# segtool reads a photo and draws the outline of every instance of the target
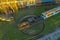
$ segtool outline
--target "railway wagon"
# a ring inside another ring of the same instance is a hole
[[[41,17],[44,19],[48,18],[59,13],[60,13],[60,6],[57,7],[52,9],[48,11],[42,13]]]

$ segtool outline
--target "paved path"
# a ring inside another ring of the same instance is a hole
[[[49,34],[44,36],[44,37],[37,39],[38,40],[60,40],[60,28],[57,28],[55,31]]]

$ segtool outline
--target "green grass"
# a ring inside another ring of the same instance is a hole
[[[55,7],[55,5],[51,5],[49,6],[43,6],[35,8],[29,8],[25,9],[27,8],[21,9],[19,10],[18,14],[14,15],[16,22],[8,23],[10,22],[1,22],[0,20],[0,39],[3,40],[28,40],[33,37],[36,37],[34,36],[29,36],[24,34],[20,31],[18,30],[17,25],[19,21],[19,19],[23,18],[24,16],[31,15],[35,15],[40,16],[42,12],[47,11],[45,9],[50,7],[52,7],[50,8]],[[47,33],[54,29],[56,25],[58,25],[59,22],[60,24],[60,14],[57,15],[52,17],[45,20],[45,29],[44,30],[40,35],[46,34]],[[37,25],[36,24],[36,26],[37,26]]]

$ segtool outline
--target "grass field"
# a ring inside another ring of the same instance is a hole
[[[57,5],[51,5],[49,6],[42,6],[34,8],[32,7],[33,8],[28,8],[20,9],[18,13],[19,14],[14,15],[15,21],[17,22],[10,22],[12,23],[6,22],[1,22],[0,20],[0,40],[28,40],[32,38],[32,37],[36,37],[34,36],[30,36],[26,35],[20,31],[18,30],[17,25],[19,21],[19,19],[20,19],[25,16],[30,15],[35,15],[40,16],[42,12],[46,11],[46,8],[50,8],[48,7],[52,8],[56,6]],[[59,14],[57,15],[56,15],[52,17],[45,20],[45,27],[44,31],[39,35],[41,35],[45,34],[51,31],[52,30],[54,29],[52,28],[56,28],[54,27],[60,23],[60,14]],[[37,26],[37,25],[36,24],[36,26]],[[37,36],[37,35],[36,34],[36,36]]]

